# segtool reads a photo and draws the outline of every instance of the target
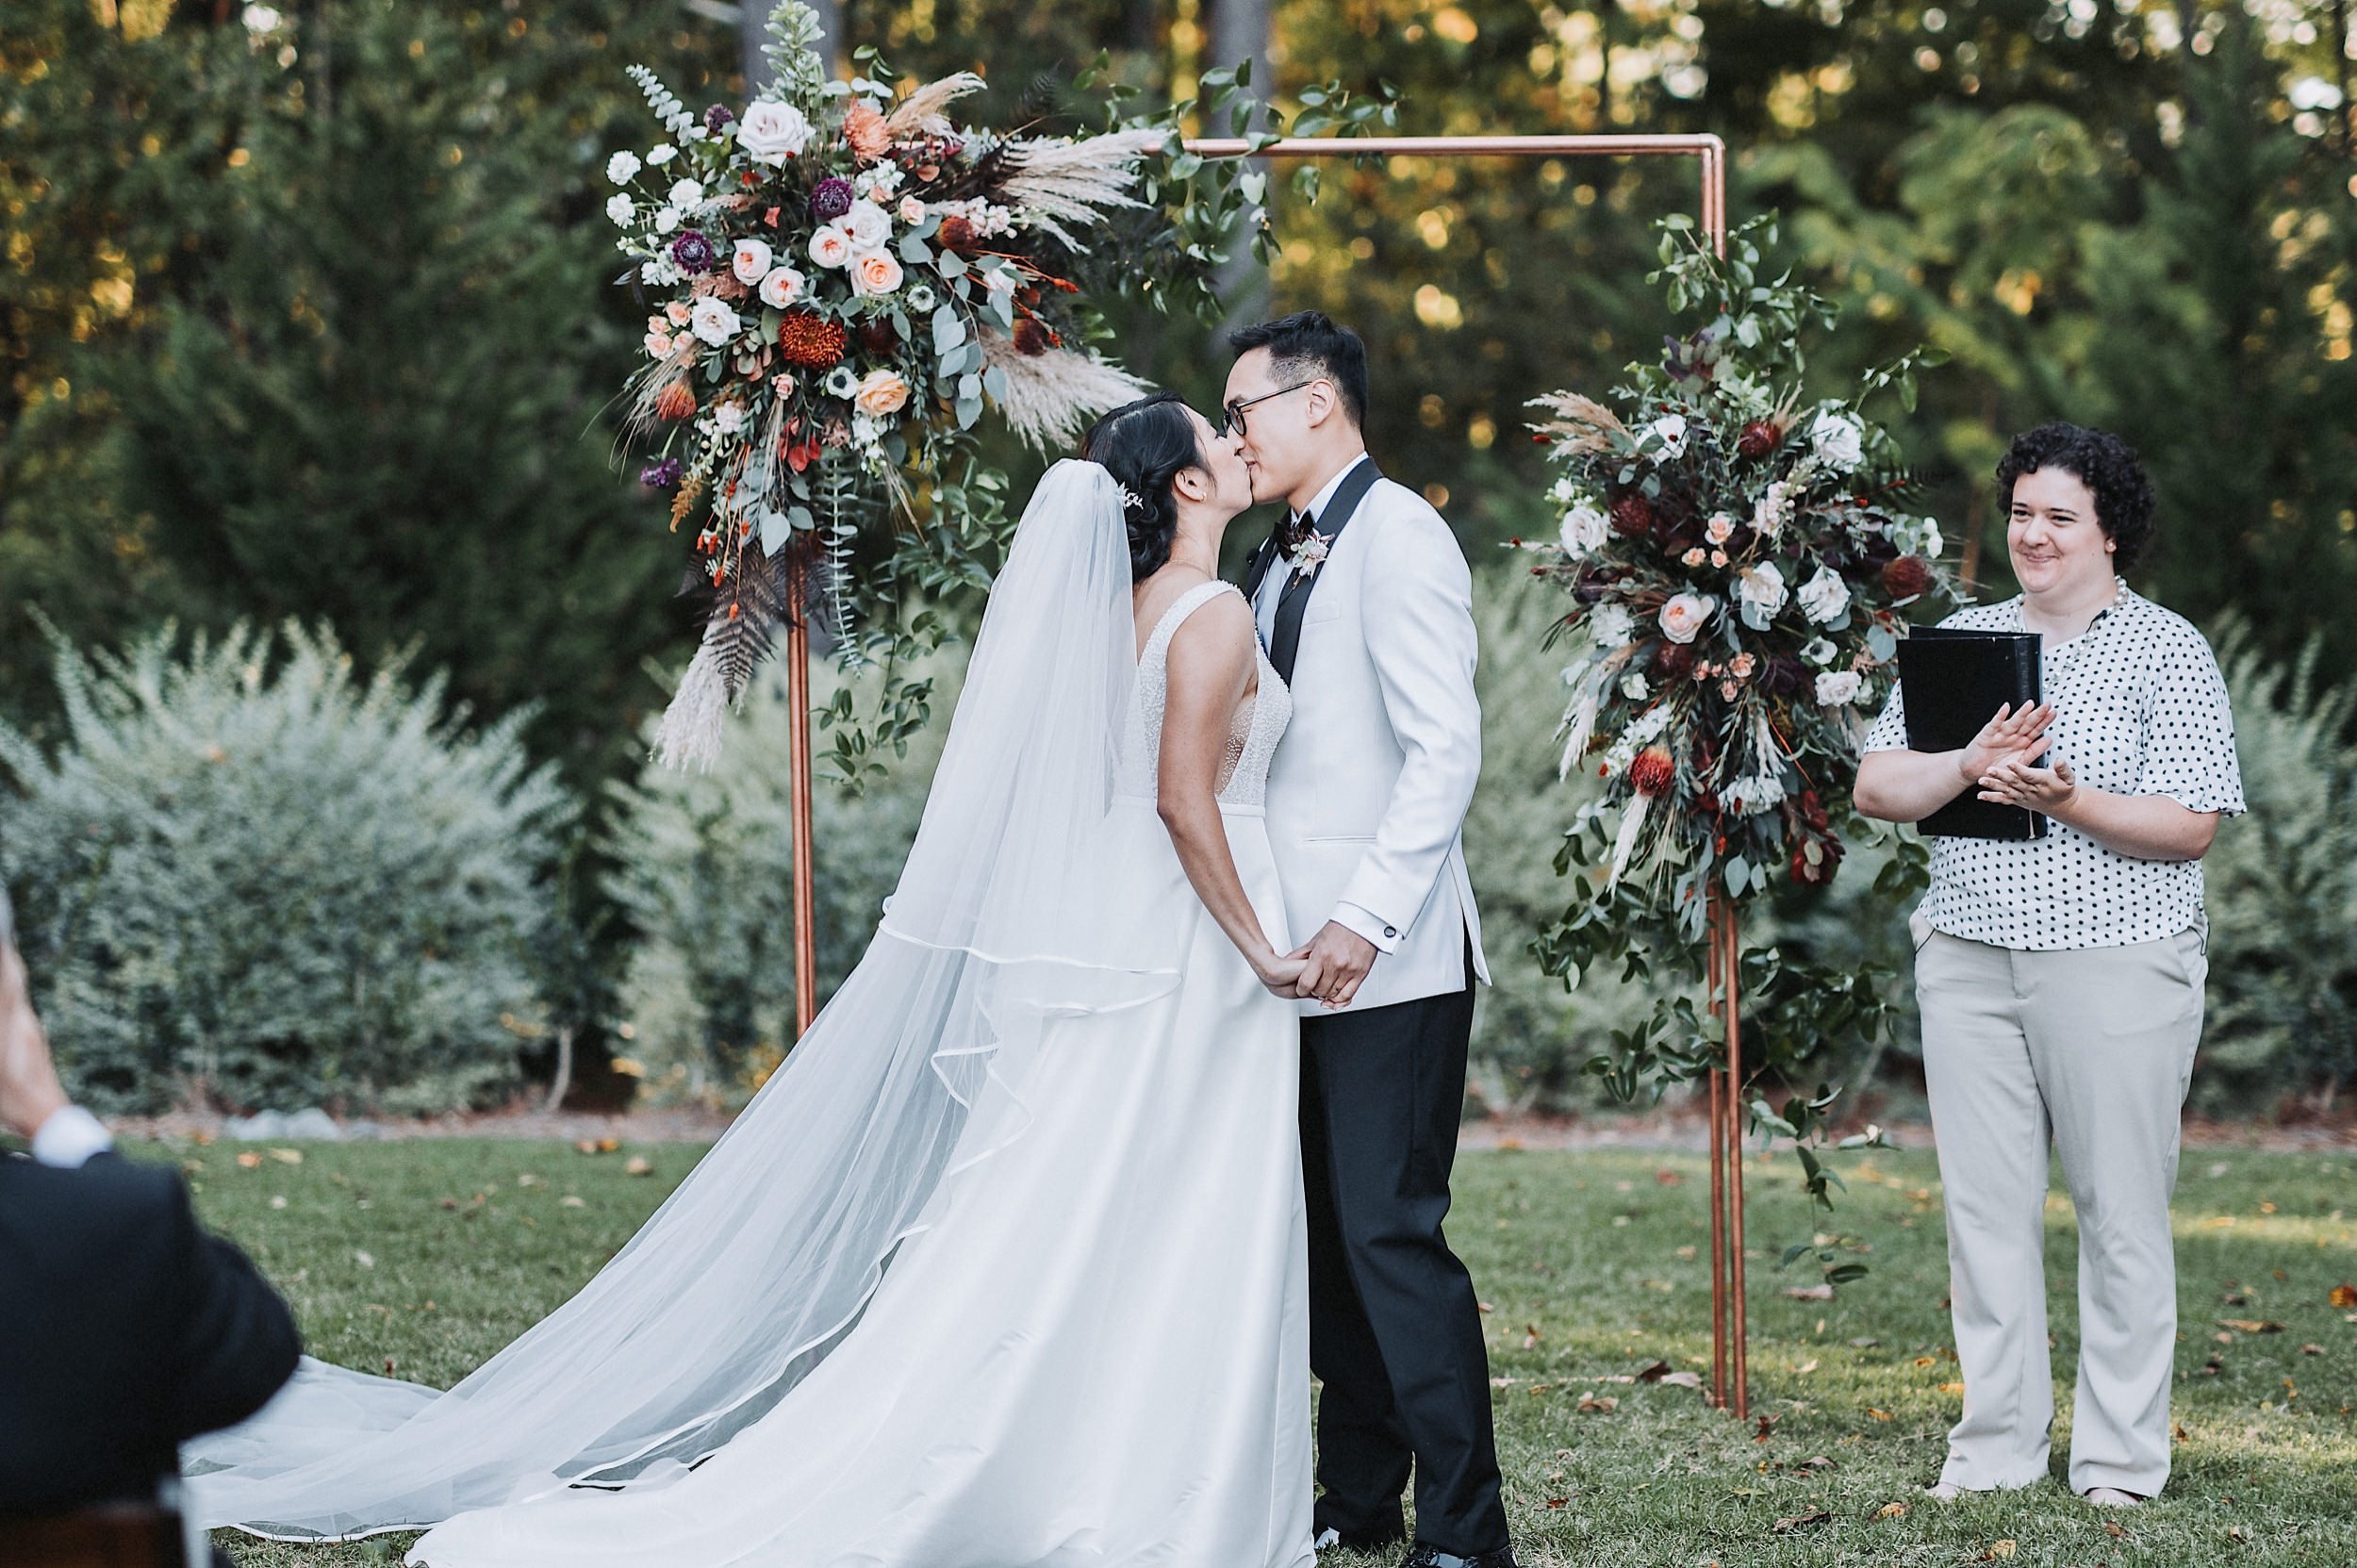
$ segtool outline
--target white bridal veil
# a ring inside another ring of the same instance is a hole
[[[300,1541],[416,1527],[571,1483],[615,1485],[695,1461],[771,1409],[851,1329],[902,1242],[925,1227],[949,1178],[994,1151],[961,1147],[969,1109],[988,1086],[1020,1105],[1030,1047],[1056,1016],[1135,1006],[1172,989],[1174,911],[1095,876],[1135,663],[1129,551],[1117,485],[1100,465],[1068,459],[1049,470],[1025,512],[990,601],[913,850],[867,953],[779,1070],[664,1205],[581,1292],[446,1393],[305,1359],[293,1382],[251,1421],[187,1446],[190,1503],[202,1523]]]

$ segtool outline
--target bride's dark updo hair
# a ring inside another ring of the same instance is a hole
[[[1113,410],[1097,421],[1081,440],[1080,457],[1104,466],[1131,496],[1124,506],[1134,582],[1149,577],[1168,561],[1177,525],[1177,503],[1172,482],[1181,470],[1207,466],[1196,431],[1179,393],[1163,390]]]

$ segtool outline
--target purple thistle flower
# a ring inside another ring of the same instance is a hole
[[[812,190],[809,206],[815,218],[823,223],[849,213],[854,201],[853,188],[849,181],[838,176],[822,180]]]
[[[684,470],[682,461],[676,457],[666,457],[643,469],[638,481],[645,487],[651,489],[668,488],[679,480]]]
[[[724,105],[716,103],[707,107],[703,116],[703,124],[707,132],[717,137],[724,127],[735,119],[733,112]]]
[[[710,271],[717,259],[717,253],[711,241],[700,231],[690,229],[675,238],[671,247],[672,260],[689,274],[700,274]]]

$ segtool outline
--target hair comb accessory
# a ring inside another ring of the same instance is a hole
[[[1126,486],[1117,486],[1118,490],[1123,502],[1125,508],[1133,508],[1144,509],[1144,499]]]

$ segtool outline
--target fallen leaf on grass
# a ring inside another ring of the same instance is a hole
[[[2182,1424],[2172,1424],[2172,1435],[2175,1441],[2181,1443],[2190,1443],[2190,1435]]]
[[[1617,1410],[1618,1399],[1614,1396],[1604,1396],[1582,1395],[1575,1409],[1580,1412],[1611,1413]]]
[[[1879,1347],[1879,1340],[1871,1337],[1854,1337],[1847,1342],[1852,1347],[1864,1349]]]
[[[1805,1376],[1817,1370],[1820,1363],[1817,1359],[1811,1359],[1795,1369],[1796,1376]]]
[[[2014,1540],[2004,1539],[1992,1543],[1980,1560],[1986,1561],[2003,1560],[2009,1560],[2015,1557],[2017,1544]]]
[[[1542,1341],[1543,1336],[1539,1325],[1534,1323],[1526,1325],[1525,1335],[1522,1347],[1525,1351],[1537,1348]]]
[[[1909,1508],[1905,1503],[1894,1501],[1886,1504],[1876,1510],[1872,1517],[1878,1520],[1904,1517]]]
[[[1570,1498],[1547,1498],[1544,1507],[1550,1510],[1559,1510],[1568,1506]]]
[[[2196,1375],[2202,1376],[2217,1376],[2223,1371],[2223,1363],[2221,1358],[2214,1352]]]
[[[2303,1355],[2314,1356],[2320,1356],[2324,1354],[2324,1349],[2320,1345],[2310,1343],[2301,1345],[2300,1351]]]
[[[1664,1360],[1656,1360],[1636,1372],[1634,1376],[1637,1381],[1642,1383],[1650,1383],[1661,1380],[1673,1371],[1671,1363]]]
[[[561,1206],[570,1208],[585,1208],[585,1200],[576,1195],[567,1195],[560,1199]]]
[[[1783,1292],[1787,1296],[1798,1300],[1831,1300],[1836,1293],[1830,1284],[1821,1283],[1817,1285],[1805,1287],[1788,1287]]]
[[[1690,1371],[1679,1371],[1664,1375],[1659,1380],[1661,1386],[1673,1386],[1690,1389],[1699,1389],[1701,1385],[1700,1374]]]
[[[1961,1395],[1965,1390],[1965,1384],[1960,1381],[1940,1384],[1938,1392],[1945,1394]]]
[[[1769,1440],[1772,1432],[1774,1422],[1772,1417],[1763,1414],[1757,1417],[1755,1437],[1755,1442],[1765,1443]]]
[[[574,1146],[579,1152],[589,1155],[615,1151],[618,1147],[618,1141],[612,1137],[594,1139],[585,1137],[576,1141]]]
[[[1780,1518],[1775,1521],[1772,1528],[1774,1533],[1789,1533],[1824,1525],[1832,1522],[1834,1517],[1829,1511],[1821,1510]]]
[[[385,1375],[389,1378],[394,1375],[396,1368],[396,1358],[387,1355],[384,1360]]]
[[[2217,1320],[2222,1327],[2249,1334],[2267,1334],[2284,1331],[2284,1324],[2268,1320],[2261,1320],[2233,1318]]]
[[[632,1176],[644,1176],[651,1174],[652,1167],[650,1162],[643,1156],[633,1156],[626,1164],[624,1167],[625,1174]]]
[[[242,1168],[250,1170],[259,1168],[263,1162],[261,1154],[248,1151],[239,1153],[237,1157],[237,1163]]]
[[[2124,1538],[2127,1532],[2123,1527],[2116,1521],[2107,1521],[2104,1525],[2104,1528],[2107,1534],[2116,1539]]]
[[[1869,1408],[1867,1414],[1875,1421],[1888,1422],[1894,1419],[1891,1412],[1876,1408]]]
[[[1838,1468],[1837,1462],[1828,1457],[1820,1455],[1810,1457],[1799,1466],[1800,1470],[1810,1472]]]
[[[2357,1308],[2357,1284],[2344,1282],[2332,1288],[2329,1294],[2329,1304],[2337,1309]]]
[[[1493,1377],[1490,1379],[1492,1389],[1503,1389],[1513,1385],[1519,1382],[1518,1378],[1510,1377]]]
[[[271,1158],[283,1164],[301,1164],[305,1156],[301,1150],[288,1147],[273,1147],[269,1152]]]
[[[362,1267],[371,1269],[375,1266],[375,1261],[370,1252],[363,1250],[355,1250],[354,1254],[354,1261]]]
[[[1673,1186],[1681,1184],[1683,1180],[1681,1173],[1673,1169],[1662,1168],[1656,1171],[1655,1179],[1658,1184],[1665,1186]]]
[[[1915,1359],[1913,1364],[1920,1368],[1935,1365],[1937,1358],[1930,1356],[1921,1356]]]

